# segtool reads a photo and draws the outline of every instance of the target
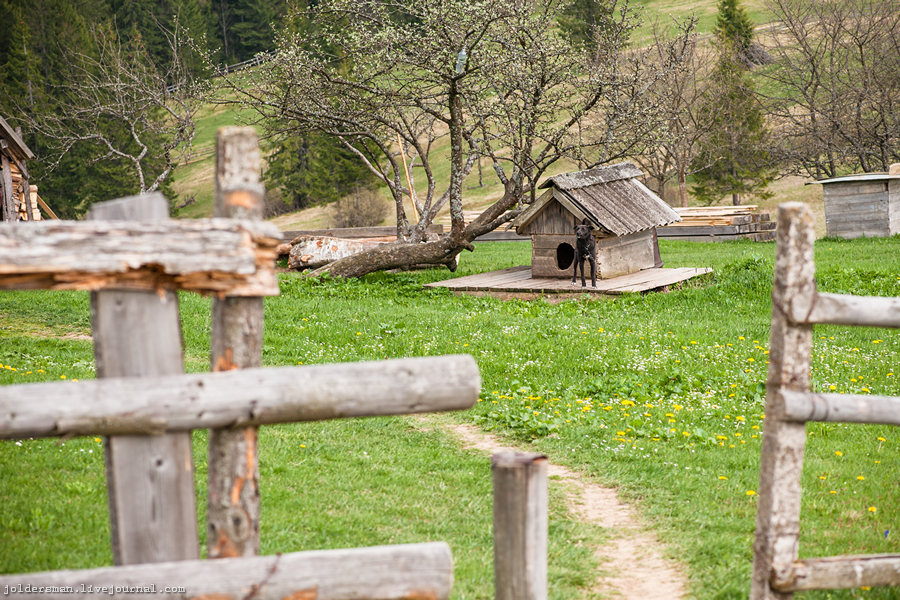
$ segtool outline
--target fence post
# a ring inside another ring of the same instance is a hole
[[[16,216],[15,205],[10,163],[8,158],[4,153],[0,152],[0,190],[2,190],[2,198],[0,198],[0,208],[2,208],[2,221],[16,221]]]
[[[155,436],[128,435],[108,437],[106,443],[107,484],[109,499],[113,558],[117,565],[192,559],[199,557],[190,432]],[[174,292],[103,291],[91,293],[91,304],[97,377],[139,376],[148,377],[183,373],[183,362],[178,298]],[[160,193],[94,204],[88,218],[98,220],[164,220],[168,218],[168,203]]]
[[[258,554],[260,502],[258,484],[257,427],[238,429],[215,429],[210,431],[208,467],[207,549],[209,558],[251,556]],[[262,221],[264,204],[264,189],[259,180],[260,157],[257,134],[251,127],[227,127],[219,130],[217,137],[215,217]],[[226,297],[213,299],[211,330],[211,367],[213,371],[259,367],[261,363],[263,324],[263,299],[259,297]]]
[[[544,455],[513,452],[499,452],[492,456],[492,465],[494,489],[493,509],[494,513],[494,544],[495,600],[547,600],[547,552],[548,518],[547,459]]]
[[[813,256],[814,231],[811,213],[806,205],[799,203],[787,203],[779,206],[775,274],[772,294],[773,306],[771,323],[769,364],[763,442],[750,600],[788,600],[794,594],[777,592],[770,587],[770,578],[777,573],[790,573],[798,554],[801,482],[806,436],[806,423],[782,420],[781,389],[808,391],[810,384],[810,359],[812,343],[812,326],[794,324],[789,315],[810,312],[816,292]]]

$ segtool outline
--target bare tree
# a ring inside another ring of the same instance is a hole
[[[194,118],[202,97],[202,85],[193,78],[183,59],[190,42],[179,27],[165,32],[169,45],[171,60],[161,67],[154,64],[139,36],[124,42],[115,28],[100,26],[93,30],[95,45],[91,53],[69,52],[70,69],[56,94],[56,110],[37,115],[29,125],[55,143],[57,156],[53,167],[78,144],[90,144],[95,150],[93,161],[126,161],[133,167],[140,193],[153,192],[164,182],[181,157],[188,152],[195,132]]]
[[[305,16],[315,37],[286,33],[280,37],[274,59],[252,77],[231,80],[233,88],[273,134],[295,131],[320,131],[336,137],[385,183],[394,200],[399,241],[335,262],[323,269],[339,276],[359,276],[372,271],[421,263],[448,264],[478,236],[512,220],[533,198],[538,180],[560,159],[568,158],[582,165],[597,164],[626,156],[644,142],[642,136],[657,108],[648,101],[647,89],[683,57],[687,35],[672,43],[664,65],[648,60],[647,53],[627,49],[634,18],[626,4],[608,0],[609,24],[601,29],[596,51],[575,47],[560,35],[556,20],[563,3],[558,0],[326,0]],[[504,192],[500,198],[467,224],[463,214],[463,182],[482,156],[489,160]],[[426,228],[444,207],[450,207],[451,229],[437,239],[426,239]],[[440,138],[449,138],[449,155],[434,151]],[[406,153],[410,174],[408,180],[400,153]],[[415,209],[408,213],[404,199],[409,197]]]
[[[777,68],[763,72],[771,80],[769,98],[783,153],[795,170],[819,178],[839,175],[842,169],[887,170],[890,164],[900,159],[900,3],[896,0],[836,0],[828,2],[809,2],[805,0],[770,0],[769,6],[778,21],[771,42]]]
[[[694,35],[679,67],[664,71],[665,76],[655,82],[649,91],[659,109],[659,126],[655,128],[647,152],[636,158],[646,172],[656,181],[658,195],[664,197],[665,185],[674,178],[678,184],[678,201],[681,207],[687,207],[688,196],[686,181],[696,165],[695,159],[699,142],[708,131],[711,122],[701,117],[701,111],[715,59],[713,51]],[[663,65],[667,60],[668,43],[658,23],[654,25],[654,43],[652,47],[657,60]]]

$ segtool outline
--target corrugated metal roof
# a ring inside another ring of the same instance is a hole
[[[559,200],[566,200],[577,208],[598,227],[621,236],[680,221],[680,216],[654,193],[636,179],[642,172],[632,164],[627,162],[605,167],[555,176],[539,187],[554,187],[554,196]],[[543,207],[537,207],[535,211],[530,210],[514,223],[518,226],[527,225]]]
[[[851,175],[827,179],[810,182],[806,185],[817,184],[824,184],[844,182],[851,182],[874,181],[896,179],[900,179],[900,175],[892,175],[885,173],[866,173],[862,174]]]

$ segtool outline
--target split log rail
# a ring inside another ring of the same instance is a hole
[[[801,498],[801,479],[808,421],[871,423],[900,425],[900,397],[811,393],[810,388],[812,326],[819,323],[900,328],[900,298],[868,297],[819,293],[816,288],[813,249],[814,236],[813,219],[808,207],[801,203],[786,203],[779,206],[767,394],[751,591],[750,600],[790,600],[796,591],[858,588],[864,586],[900,586],[900,555],[841,556],[798,560]]]
[[[480,393],[479,371],[471,356],[415,358],[352,364],[259,369],[262,339],[262,297],[279,293],[273,267],[280,232],[260,222],[262,189],[258,181],[259,155],[255,133],[245,128],[224,128],[217,139],[217,218],[199,222],[169,221],[167,201],[160,195],[128,198],[94,206],[88,222],[0,223],[0,289],[90,289],[98,380],[17,385],[0,387],[0,439],[106,434],[106,459],[114,567],[0,576],[0,588],[44,598],[106,598],[118,590],[132,598],[302,599],[317,600],[448,598],[453,578],[451,549],[443,542],[346,550],[302,552],[258,558],[258,474],[255,427],[268,424],[374,415],[392,415],[470,408]],[[213,296],[211,373],[184,375],[177,290],[189,290]],[[209,463],[208,555],[218,560],[199,561],[190,430],[211,428]]]

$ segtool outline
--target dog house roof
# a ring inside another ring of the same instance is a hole
[[[580,220],[586,218],[601,230],[617,235],[625,235],[682,220],[676,212],[636,178],[644,174],[633,164],[624,162],[613,165],[557,175],[548,179],[539,188],[552,188],[540,197],[512,223],[521,234],[527,227],[554,198]]]

